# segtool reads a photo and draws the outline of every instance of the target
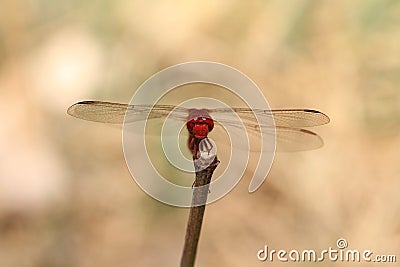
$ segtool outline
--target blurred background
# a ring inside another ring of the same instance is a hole
[[[123,156],[120,129],[72,118],[66,114],[66,109],[75,102],[87,99],[128,102],[138,86],[153,74],[169,66],[188,61],[205,60],[220,62],[238,69],[250,77],[262,89],[272,108],[310,108],[322,111],[330,116],[332,123],[313,129],[323,137],[325,145],[322,149],[306,152],[277,154],[267,181],[253,194],[246,193],[250,178],[244,177],[235,189],[221,200],[207,207],[197,256],[197,266],[280,266],[279,261],[259,263],[256,253],[266,245],[275,250],[336,248],[336,239],[343,237],[349,242],[349,249],[370,249],[376,254],[396,254],[400,258],[400,166],[398,162],[400,153],[400,1],[391,0],[317,1],[309,0],[287,1],[123,1],[49,1],[45,0],[13,1],[5,0],[0,12],[0,266],[178,266],[181,254],[189,209],[171,207],[155,201],[140,190],[129,174]],[[326,263],[299,263],[295,266],[322,266]]]

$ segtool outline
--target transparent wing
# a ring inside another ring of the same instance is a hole
[[[232,108],[232,110],[238,114],[242,119],[245,125],[254,128],[258,128],[258,123],[253,113],[262,117],[269,118],[273,118],[275,122],[275,126],[290,127],[298,128],[303,127],[308,127],[317,126],[329,123],[330,121],[329,117],[323,113],[315,110],[307,109],[282,109],[270,110],[242,108]],[[230,109],[223,108],[219,109],[214,109],[210,110],[210,114],[215,113],[223,113],[232,112]],[[271,125],[261,125],[261,127],[271,127]]]
[[[328,116],[316,110],[304,109],[290,109],[268,110],[263,110],[259,109],[253,110],[246,108],[233,108],[232,110],[224,108],[210,110],[210,114],[221,114],[225,112],[235,112],[239,115],[245,126],[245,130],[239,123],[223,117],[217,116],[217,122],[222,125],[227,126],[227,125],[235,127],[236,131],[246,130],[250,137],[255,135],[259,139],[261,133],[272,136],[275,128],[276,138],[277,150],[286,152],[310,150],[319,148],[323,146],[323,141],[321,137],[315,133],[311,131],[300,128],[303,127],[309,127],[321,125],[328,123],[330,120]],[[259,116],[264,117],[264,121],[269,124],[258,124],[256,117],[255,118],[253,112]],[[259,151],[259,150],[252,148],[251,151]],[[271,123],[274,122],[275,126]]]
[[[319,148],[323,146],[323,139],[317,134],[309,130],[298,128],[287,127],[277,126],[275,129],[275,133],[276,147],[277,151],[282,152],[291,152],[311,150]],[[235,131],[232,131],[231,134],[237,134],[241,131],[246,131],[250,139],[254,140],[256,145],[251,147],[251,152],[260,152],[260,145],[261,132],[266,135],[267,141],[269,136],[272,138],[274,131],[274,127],[260,127],[262,128],[246,127],[244,128],[235,124],[230,125],[235,127]],[[233,145],[236,147],[246,152],[247,147],[245,142]],[[226,143],[225,141],[220,143],[222,144]],[[264,146],[264,150],[267,150]],[[222,128],[221,126],[217,128]]]
[[[241,118],[246,128],[244,129],[251,135],[260,135],[260,132],[269,135],[273,134],[274,125],[259,125],[252,112],[258,115],[274,119],[275,125],[277,147],[279,151],[300,151],[320,148],[323,144],[322,138],[314,132],[299,128],[323,125],[330,121],[328,116],[318,111],[306,109],[291,109],[269,110],[242,108],[235,108],[231,109],[223,108],[208,110],[212,116],[213,112],[216,118],[221,114],[228,114],[228,116],[221,116],[226,119],[217,119],[217,124],[230,125],[235,127],[239,130],[244,130],[240,123],[229,119],[229,113],[236,112]],[[71,106],[66,112],[70,115],[82,119],[97,122],[115,124],[123,124],[126,113],[126,123],[150,119],[164,118],[169,115],[172,110],[174,110],[173,118],[185,123],[190,109],[168,105],[132,105],[108,102],[96,101],[82,101]]]
[[[188,111],[186,108],[182,108],[171,105],[157,105],[153,106],[149,105],[132,105],[108,102],[96,101],[83,101],[75,104],[68,108],[67,113],[72,116],[85,120],[104,123],[117,124],[123,124],[126,113],[126,121],[127,123],[149,119],[162,118],[166,117],[171,111],[175,109],[173,116],[176,119],[186,121],[188,115]]]
[[[171,111],[175,109],[174,116],[175,119],[186,121],[188,114],[188,109],[169,105],[132,105],[108,102],[96,101],[83,101],[75,104],[70,107],[67,112],[71,115],[78,118],[98,122],[116,124],[122,124],[127,113],[127,122],[132,122],[141,120],[166,117]],[[259,125],[253,113],[269,118],[273,118],[275,122],[275,126],[290,127],[298,128],[301,127],[311,127],[325,124],[330,121],[328,116],[321,112],[315,110],[305,109],[294,109],[266,110],[258,109],[252,110],[248,108],[233,108],[232,110],[224,108],[212,109],[208,112],[218,114],[236,112],[242,119],[245,125],[250,128],[267,127],[271,127],[271,125]],[[236,123],[226,119],[225,123]]]
[[[317,134],[311,131],[303,129],[292,128],[280,127],[276,127],[276,143],[277,151],[288,152],[311,150],[319,148],[323,146],[323,139]]]

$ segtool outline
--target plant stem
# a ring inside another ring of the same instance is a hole
[[[194,266],[198,243],[200,235],[201,229],[207,198],[209,191],[209,186],[214,170],[218,166],[219,162],[216,156],[214,160],[206,169],[196,172],[196,177],[193,190],[192,205],[190,210],[186,233],[184,247],[182,256],[181,261],[181,267],[190,267]]]

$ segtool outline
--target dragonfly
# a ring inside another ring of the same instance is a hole
[[[319,135],[312,131],[302,128],[317,126],[329,123],[330,119],[327,115],[319,111],[310,109],[275,109],[271,110],[259,109],[253,109],[245,107],[231,108],[219,108],[207,109],[189,108],[172,105],[133,105],[120,103],[100,101],[82,101],[74,104],[68,108],[67,113],[72,116],[81,119],[102,123],[113,124],[134,123],[138,121],[157,119],[164,119],[170,116],[174,120],[180,121],[186,125],[189,135],[187,144],[194,158],[198,157],[200,140],[207,139],[209,133],[213,130],[216,124],[235,126],[239,129],[243,126],[233,118],[229,119],[229,114],[236,113],[241,119],[247,131],[252,134],[268,133],[266,134],[276,133],[276,141],[278,150],[283,151],[300,151],[316,149],[323,146],[323,140]],[[254,115],[260,116],[269,119],[273,119],[275,125],[260,125]],[[212,116],[226,114],[222,120],[215,121]],[[272,126],[275,131],[271,131]]]

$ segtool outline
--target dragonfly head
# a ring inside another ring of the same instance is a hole
[[[195,138],[200,139],[206,138],[209,132],[213,130],[214,124],[213,120],[206,109],[191,109],[189,113],[187,124],[187,128],[190,134],[194,136]]]

